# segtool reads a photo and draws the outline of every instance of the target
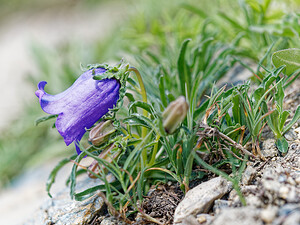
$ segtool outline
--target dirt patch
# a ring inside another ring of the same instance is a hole
[[[182,200],[183,196],[183,192],[182,192],[177,184],[173,185],[160,185],[156,187],[152,187],[150,191],[146,197],[145,197],[143,202],[142,207],[143,208],[145,213],[146,213],[152,217],[159,220],[161,223],[166,224],[172,224],[173,220],[173,216],[176,208],[180,201]]]

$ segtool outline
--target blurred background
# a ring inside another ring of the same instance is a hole
[[[51,170],[59,160],[74,153],[74,145],[66,147],[58,132],[52,128],[53,120],[35,126],[35,121],[46,114],[42,111],[34,94],[38,81],[47,80],[46,91],[52,94],[58,93],[68,88],[81,73],[80,64],[107,63],[116,63],[122,58],[142,70],[148,90],[155,93],[152,76],[163,66],[174,73],[181,44],[185,38],[192,38],[191,49],[196,45],[197,41],[206,36],[210,37],[218,47],[234,45],[233,58],[245,61],[250,65],[257,64],[272,43],[275,50],[299,46],[300,27],[300,0],[194,0],[136,0],[25,0],[0,0],[0,140],[0,224],[20,224],[28,219],[30,215],[46,198],[45,183]],[[65,168],[55,186],[52,192],[59,191],[63,186],[70,168]]]

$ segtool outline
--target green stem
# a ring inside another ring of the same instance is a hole
[[[140,87],[140,92],[142,96],[142,101],[146,103],[147,103],[147,96],[144,84],[142,78],[141,74],[139,72],[136,68],[132,67],[131,66],[128,70],[129,72],[133,72],[135,73],[139,83]],[[142,154],[141,152],[142,158],[143,163],[144,161],[144,165],[146,165],[147,159],[147,149],[143,149]],[[142,127],[142,138],[144,139],[146,137],[147,133],[147,129],[146,127]],[[146,110],[143,110],[143,116],[147,117],[148,115],[148,114]]]
[[[246,206],[246,200],[242,193],[240,188],[239,183],[237,180],[233,179],[233,182],[232,180],[234,190],[237,192],[237,196],[238,195],[241,202],[243,206]]]
[[[157,142],[154,147],[153,150],[151,159],[148,165],[150,167],[154,164],[156,155],[158,150],[158,146],[160,137],[160,135],[158,134],[155,141]]]

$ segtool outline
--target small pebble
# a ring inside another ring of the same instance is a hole
[[[267,224],[273,223],[271,222],[275,219],[278,209],[279,208],[272,206],[268,206],[266,209],[262,210],[260,216],[263,221]]]
[[[286,199],[288,197],[289,193],[289,188],[285,186],[281,186],[279,190],[279,196],[284,199]]]
[[[203,223],[207,221],[205,216],[201,215],[203,216],[199,216],[197,219],[198,223],[202,224]]]
[[[292,177],[288,177],[287,182],[293,186],[297,184],[296,183]]]

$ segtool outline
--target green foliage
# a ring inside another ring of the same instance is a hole
[[[286,49],[284,50],[278,51],[273,54],[272,57],[272,61],[275,67],[285,66],[284,75],[285,73],[288,77],[296,72],[299,72],[300,68],[300,49]]]
[[[270,128],[273,132],[275,136],[276,140],[276,145],[278,149],[282,154],[286,154],[288,150],[288,143],[283,135],[299,120],[300,116],[300,104],[297,108],[293,117],[287,125],[286,122],[291,112],[283,109],[284,96],[284,92],[285,82],[289,82],[288,79],[293,73],[296,79],[299,73],[300,66],[299,49],[288,49],[284,50],[275,52],[272,56],[272,61],[275,66],[281,68],[285,68],[281,71],[288,76],[286,79],[282,78],[283,79],[276,88],[276,91],[274,95],[274,103],[275,107],[272,114],[268,118],[268,124]]]

